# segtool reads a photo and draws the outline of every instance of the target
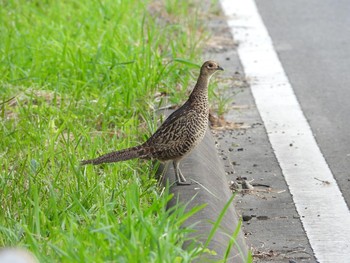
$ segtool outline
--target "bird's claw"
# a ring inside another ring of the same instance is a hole
[[[191,185],[191,182],[185,181],[177,181],[176,184],[179,185]]]

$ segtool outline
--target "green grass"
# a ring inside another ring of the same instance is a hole
[[[189,229],[179,228],[182,221],[193,214],[195,210],[186,213],[182,205],[171,211],[164,210],[171,195],[166,191],[159,189],[153,176],[156,170],[151,163],[136,160],[108,165],[79,167],[79,160],[95,157],[102,153],[135,145],[145,140],[157,127],[157,113],[155,109],[169,96],[171,104],[184,101],[187,86],[194,81],[191,69],[199,70],[192,65],[198,63],[202,43],[206,35],[192,1],[182,5],[175,1],[140,1],[134,0],[76,1],[58,0],[36,1],[7,0],[1,1],[0,44],[0,194],[1,202],[0,225],[0,246],[19,246],[28,248],[43,262],[190,262],[204,251],[200,248],[185,250],[180,247],[187,239]]]

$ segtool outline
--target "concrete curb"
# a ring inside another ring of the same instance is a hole
[[[218,156],[212,135],[208,128],[204,140],[180,163],[180,167],[187,180],[192,182],[192,185],[178,186],[175,183],[175,178],[172,165],[167,165],[168,169],[163,172],[163,184],[168,181],[171,186],[169,191],[174,194],[174,198],[169,202],[168,206],[171,207],[179,203],[185,204],[188,203],[187,209],[189,210],[195,206],[206,204],[206,207],[187,220],[183,226],[189,226],[195,224],[193,228],[197,231],[191,235],[196,238],[201,242],[205,242],[213,226],[211,222],[215,222],[226,204],[232,195],[229,190],[228,185],[223,166]],[[228,208],[220,226],[209,245],[209,249],[215,251],[217,255],[206,256],[205,261],[211,260],[216,261],[223,258],[231,236],[235,231],[239,223],[238,217],[233,204]],[[232,247],[228,262],[245,262],[248,254],[248,249],[241,230],[236,239],[235,245]]]

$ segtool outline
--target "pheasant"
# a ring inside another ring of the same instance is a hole
[[[185,185],[189,184],[179,168],[180,161],[196,147],[200,143],[204,136],[208,125],[209,114],[208,99],[208,87],[211,76],[219,70],[224,70],[215,61],[206,61],[201,67],[199,76],[196,84],[187,101],[167,118],[152,136],[145,142],[137,146],[105,154],[95,159],[85,160],[81,162],[82,165],[89,164],[97,165],[98,164],[124,161],[136,158],[145,159],[156,159],[160,161],[167,161],[172,160],[175,173],[176,181],[178,185]]]

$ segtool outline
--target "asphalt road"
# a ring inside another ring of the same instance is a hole
[[[267,28],[284,69],[289,78],[304,113],[310,125],[319,146],[335,178],[349,207],[350,203],[350,113],[350,76],[349,72],[350,66],[350,3],[345,0],[334,1],[328,0],[319,1],[315,0],[306,1],[298,0],[289,1],[271,0],[257,0],[256,2],[261,16]]]
[[[347,71],[350,64],[350,17],[350,5],[344,1],[305,1],[255,0],[264,23],[272,39],[274,47],[292,86],[304,114],[308,121],[318,145],[336,179],[349,208],[350,202],[350,141],[347,137],[350,133],[350,110],[348,102],[350,98],[350,91],[347,84],[350,84],[350,76]],[[317,262],[301,221],[302,217],[296,210],[295,204],[268,138],[265,127],[250,90],[244,83],[245,75],[234,45],[230,45],[225,39],[229,37],[225,28],[219,23],[212,22],[215,49],[211,48],[208,57],[220,61],[225,70],[228,79],[220,82],[233,84],[228,93],[234,94],[233,106],[226,115],[226,120],[237,123],[242,122],[247,129],[235,129],[231,131],[217,131],[217,145],[226,170],[228,181],[238,182],[242,179],[260,185],[249,191],[238,190],[235,198],[237,211],[243,218],[243,228],[248,244],[251,248],[256,262]],[[227,18],[237,27],[243,28],[248,25],[236,23],[235,19],[241,19],[245,17],[244,9],[243,14],[238,12]],[[242,46],[242,37],[235,40],[236,47]],[[338,223],[343,222],[342,218],[338,218]],[[239,72],[233,76],[232,72]]]
[[[264,263],[269,262],[311,262],[316,262],[313,253],[296,209],[291,195],[270,143],[262,120],[257,109],[239,58],[234,40],[228,27],[225,16],[218,16],[211,19],[209,26],[212,32],[209,44],[203,60],[212,59],[218,61],[225,70],[222,74],[215,76],[224,90],[215,90],[219,94],[223,95],[232,103],[224,119],[230,123],[243,123],[242,127],[230,128],[230,125],[212,130],[215,136],[219,154],[227,175],[227,181],[242,185],[242,179],[254,184],[254,189],[250,191],[240,190],[233,190],[236,194],[234,201],[238,213],[243,219],[243,229],[247,244],[254,256],[254,262]]]

